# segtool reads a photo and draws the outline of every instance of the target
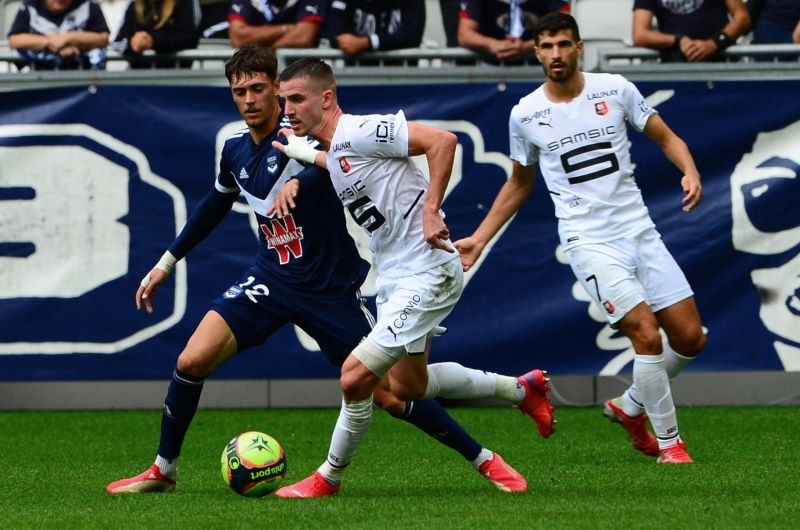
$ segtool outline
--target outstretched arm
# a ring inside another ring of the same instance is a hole
[[[654,114],[648,120],[643,132],[664,151],[665,156],[684,174],[680,181],[683,191],[683,211],[688,212],[695,208],[703,198],[703,191],[700,176],[692,156],[685,142],[672,131],[658,114]]]
[[[135,295],[135,302],[138,311],[143,307],[148,314],[153,312],[153,299],[158,288],[169,276],[176,263],[185,256],[217,226],[231,208],[237,196],[237,193],[224,193],[213,189],[198,205],[192,213],[183,229],[153,269],[142,279]]]
[[[536,175],[535,166],[523,166],[518,161],[513,161],[512,173],[509,179],[504,183],[486,216],[472,236],[459,240],[454,243],[459,253],[464,271],[468,271],[477,261],[486,245],[492,240],[498,232],[521,207],[534,188]]]

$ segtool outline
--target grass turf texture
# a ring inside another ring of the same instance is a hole
[[[226,488],[219,471],[219,455],[229,438],[242,431],[258,428],[276,437],[287,451],[287,484],[307,476],[322,462],[338,410],[199,410],[186,439],[175,493],[108,496],[103,489],[108,482],[138,473],[152,463],[157,444],[160,415],[158,411],[0,412],[0,431],[3,441],[3,479],[0,483],[0,528],[114,528],[226,528],[426,528],[566,528],[573,529],[626,528],[796,528],[800,519],[800,443],[800,410],[794,407],[680,408],[680,426],[696,465],[664,466],[634,451],[621,427],[602,418],[600,409],[557,409],[558,429],[550,439],[540,439],[532,422],[511,408],[452,408],[451,413],[486,446],[497,451],[529,480],[526,494],[507,494],[497,491],[456,454],[382,411],[376,411],[372,426],[346,476],[339,497],[314,500],[246,499]]]

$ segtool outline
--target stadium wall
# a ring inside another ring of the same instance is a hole
[[[240,124],[220,71],[193,74],[53,73],[0,79],[0,297],[0,409],[159,407],[176,357],[210,302],[240,277],[256,250],[252,220],[239,208],[175,270],[175,281],[159,293],[156,315],[137,314],[131,300],[139,281],[170,243],[192,209],[212,185],[222,142]],[[704,179],[706,201],[690,215],[680,214],[679,174],[643,136],[631,130],[637,178],[659,230],[693,285],[708,334],[708,348],[675,383],[676,401],[683,404],[797,403],[800,374],[800,229],[797,215],[800,192],[800,78],[758,79],[742,65],[735,76],[630,74],[648,100],[692,148]],[[539,365],[552,373],[561,405],[593,405],[620,391],[629,379],[632,353],[626,340],[611,330],[575,283],[557,242],[552,206],[542,184],[468,276],[464,298],[446,323],[450,331],[435,343],[432,360],[455,360],[472,367],[514,374]],[[386,81],[387,69],[379,76],[340,76],[340,99],[344,110],[354,113],[393,112],[402,107],[410,119],[423,120],[455,132],[459,138],[458,159],[444,206],[451,231],[458,238],[474,230],[509,171],[507,123],[509,108],[542,80],[536,72],[527,81],[505,74],[480,78],[469,72],[447,74],[454,78],[406,76]],[[336,373],[301,330],[286,328],[259,349],[246,352],[217,370],[204,393],[204,407],[337,406]],[[362,291],[372,301],[374,277],[370,276]]]

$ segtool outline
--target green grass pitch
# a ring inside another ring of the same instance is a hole
[[[238,496],[226,487],[220,475],[219,457],[227,441],[238,432],[255,428],[274,435],[287,453],[288,481],[303,479],[323,461],[337,409],[199,410],[187,437],[180,465],[177,490],[171,494],[108,496],[103,489],[108,482],[140,472],[154,461],[161,415],[159,411],[0,412],[3,478],[0,482],[0,529],[128,529],[249,529],[357,529],[499,529],[562,528],[567,529],[800,528],[800,410],[795,407],[701,407],[679,409],[680,429],[697,464],[688,466],[661,466],[632,449],[623,430],[601,416],[600,408],[557,409],[558,429],[550,439],[541,439],[530,421],[515,410],[499,408],[457,408],[450,411],[484,445],[498,452],[527,478],[530,490],[524,494],[507,494],[497,491],[458,455],[382,411],[376,411],[373,424],[345,478],[339,497],[313,500],[251,499]]]

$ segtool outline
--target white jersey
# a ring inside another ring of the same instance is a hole
[[[327,164],[335,191],[356,222],[370,234],[370,250],[375,254],[378,275],[389,277],[403,277],[427,270],[451,259],[457,259],[459,255],[432,248],[424,238],[422,208],[427,195],[428,181],[408,156],[408,125],[403,111],[393,115],[342,115],[334,132],[327,155]]]
[[[626,127],[626,120],[638,131],[642,131],[651,115],[656,113],[630,81],[617,74],[584,73],[585,87],[580,95],[569,103],[554,103],[546,97],[543,86],[526,96],[512,109],[509,123],[510,139],[510,157],[526,167],[538,163],[555,207],[555,214],[559,221],[559,233],[562,245],[567,248],[586,243],[598,243],[637,233],[653,224],[634,178]]]

